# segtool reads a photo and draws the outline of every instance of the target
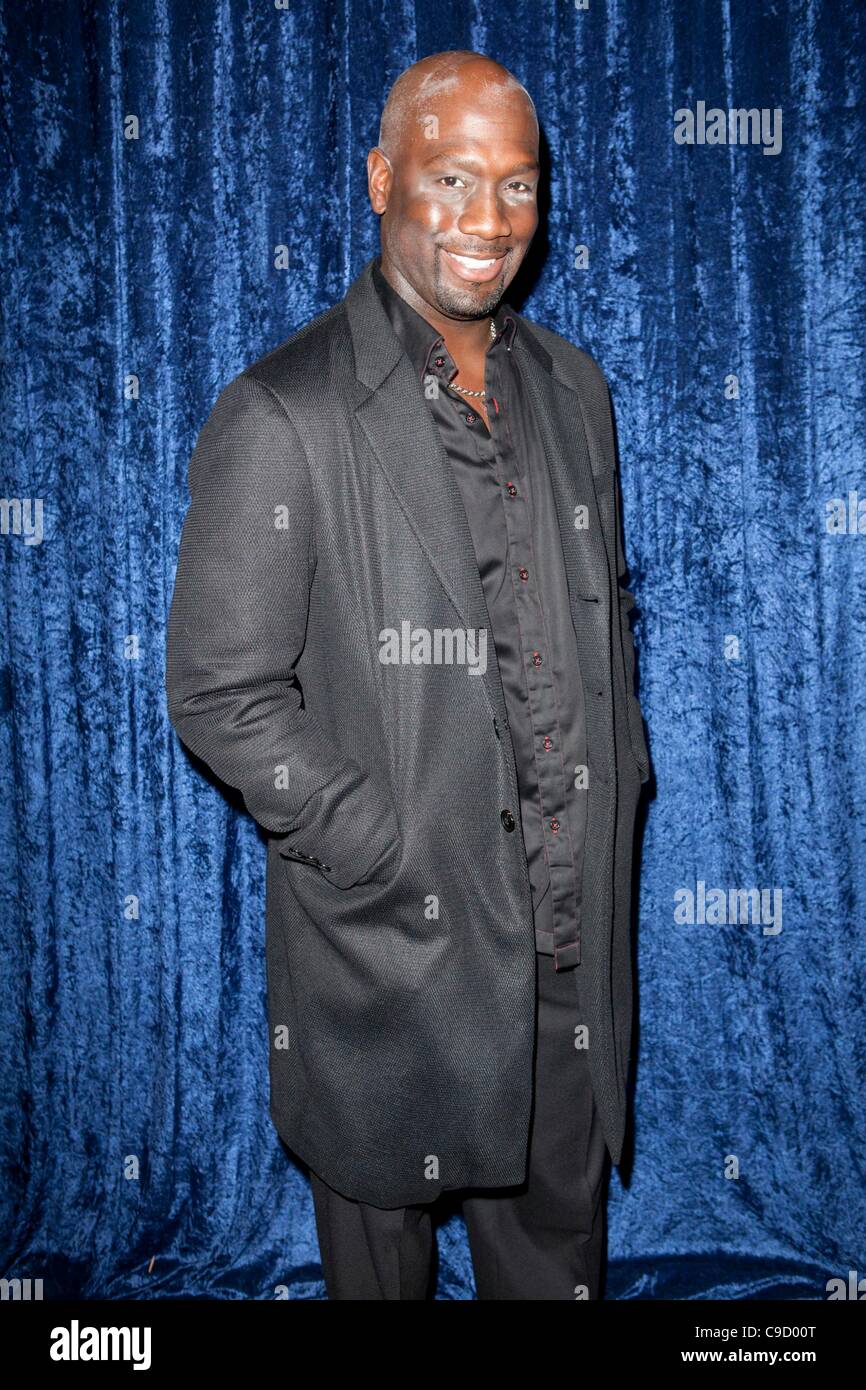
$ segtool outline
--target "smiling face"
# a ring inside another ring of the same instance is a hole
[[[387,277],[409,287],[426,306],[451,319],[476,319],[492,313],[517,272],[537,227],[538,127],[528,95],[504,69],[482,57],[462,62],[448,78],[426,85],[423,78],[405,103],[384,151],[378,146],[368,156],[370,195],[375,210],[381,213],[382,264]]]

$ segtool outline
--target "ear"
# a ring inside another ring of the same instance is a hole
[[[371,148],[367,158],[368,193],[374,213],[381,214],[386,211],[393,178],[393,170],[389,160],[379,146]]]

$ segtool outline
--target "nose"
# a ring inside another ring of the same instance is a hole
[[[475,236],[486,241],[503,238],[511,235],[511,224],[503,209],[494,187],[480,182],[463,207],[457,223],[460,232],[467,237]]]

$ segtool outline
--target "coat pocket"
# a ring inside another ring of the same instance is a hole
[[[399,821],[390,791],[380,778],[364,772],[355,764],[349,764],[352,774],[335,778],[305,803],[298,826],[282,838],[278,848],[282,856],[308,865],[319,875],[340,889],[349,889],[363,882],[381,880],[369,876],[389,870],[393,853],[402,843]]]

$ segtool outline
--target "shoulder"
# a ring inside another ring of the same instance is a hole
[[[550,357],[554,376],[577,394],[585,424],[589,426],[601,449],[601,465],[615,470],[616,448],[616,431],[611,393],[604,373],[595,358],[588,352],[549,328],[521,316],[521,325],[531,332]]]
[[[320,382],[331,375],[344,352],[351,356],[344,301],[340,301],[314,318],[288,338],[250,364],[244,374],[271,388],[279,394],[291,387],[296,390],[305,384]]]
[[[558,376],[574,387],[595,397],[607,400],[609,392],[606,378],[596,359],[584,349],[577,346],[560,334],[525,316],[519,315],[520,325],[530,331],[550,355]]]
[[[243,401],[275,417],[283,416],[288,424],[296,427],[305,414],[305,407],[321,406],[336,381],[351,370],[352,353],[344,305],[341,301],[314,318],[282,342],[250,363],[226,383],[220,393],[219,402],[228,405]]]
[[[577,346],[561,335],[546,327],[521,315],[520,326],[531,332],[552,359],[554,376],[577,392],[585,415],[598,434],[604,447],[609,448],[612,456],[614,449],[613,435],[614,429],[612,399],[605,375],[595,358],[584,349]]]

